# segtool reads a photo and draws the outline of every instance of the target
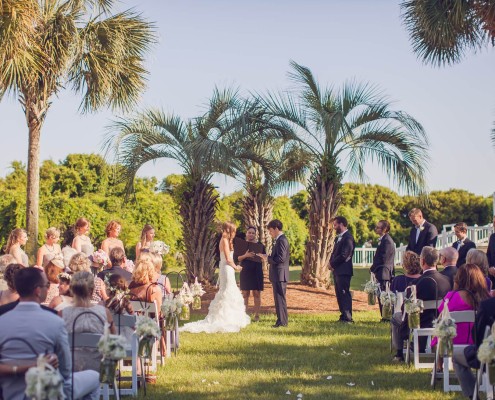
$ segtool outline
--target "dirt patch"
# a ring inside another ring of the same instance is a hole
[[[334,289],[333,287],[328,290],[309,287],[296,282],[292,282],[288,284],[287,293],[287,302],[289,314],[294,313],[322,313],[339,311]],[[271,284],[265,281],[265,289],[262,293],[261,298],[261,313],[275,313],[275,309]],[[373,306],[369,306],[367,302],[367,296],[364,292],[358,291],[353,291],[353,310],[357,311],[378,309],[377,305]],[[206,288],[206,293],[202,298],[202,309],[197,311],[193,311],[194,313],[207,314],[209,305],[217,292],[217,288],[213,287]],[[249,301],[249,307],[248,312],[252,314],[253,302],[252,294]]]

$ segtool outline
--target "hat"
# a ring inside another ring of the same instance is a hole
[[[57,254],[48,262],[51,263],[57,267],[63,270],[65,269],[65,267],[62,255]]]

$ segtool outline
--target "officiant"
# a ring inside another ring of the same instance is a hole
[[[262,259],[255,254],[265,254],[265,248],[262,243],[257,241],[257,231],[255,227],[249,226],[246,232],[246,241],[239,238],[234,239],[234,261],[236,258],[242,267],[240,274],[240,286],[247,312],[250,294],[252,290],[254,301],[254,316],[253,321],[256,322],[259,320],[259,314],[261,306],[261,300],[260,293],[264,288]]]

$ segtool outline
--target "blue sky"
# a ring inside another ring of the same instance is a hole
[[[249,1],[127,0],[118,5],[121,10],[134,7],[158,26],[159,41],[145,63],[150,72],[148,87],[138,108],[161,107],[167,111],[173,111],[185,118],[201,114],[214,87],[237,86],[246,91],[285,90],[291,85],[286,76],[291,59],[310,68],[321,83],[338,87],[347,79],[370,82],[379,86],[394,102],[394,106],[411,114],[423,124],[429,136],[431,161],[426,179],[431,190],[462,188],[478,194],[488,195],[495,191],[495,181],[492,176],[495,154],[489,135],[495,116],[495,52],[492,47],[469,55],[458,65],[440,68],[425,66],[412,52],[412,48],[400,18],[399,1],[361,0]],[[114,115],[107,110],[84,116],[78,114],[80,98],[67,90],[54,99],[42,132],[41,158],[58,161],[75,152],[100,152],[103,136]],[[0,176],[7,174],[12,160],[27,160],[27,128],[19,103],[14,98],[4,98],[0,104],[1,136],[8,147],[0,159]],[[167,160],[144,166],[139,175],[163,177],[180,171],[175,163]],[[215,176],[215,183],[223,193],[228,193],[241,187],[233,180]],[[389,186],[389,178],[376,168],[369,166],[370,182]]]

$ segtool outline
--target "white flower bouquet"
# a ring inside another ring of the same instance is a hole
[[[129,272],[133,273],[135,268],[135,265],[133,261],[129,259],[126,259],[126,261],[123,267],[123,269]]]
[[[194,298],[194,296],[187,282],[184,282],[184,283],[178,295],[178,296],[181,300],[181,301],[184,305],[188,305],[192,303]]]
[[[479,347],[477,355],[479,360],[484,363],[488,364],[492,363],[495,359],[495,341],[494,337],[491,335],[489,336],[483,340],[483,342]]]
[[[380,288],[380,285],[376,281],[373,274],[371,276],[371,280],[366,282],[364,286],[364,292],[368,294],[368,305],[375,305],[376,303],[376,296]]]
[[[413,299],[409,297],[404,300],[404,309],[406,313],[411,314],[416,313],[420,313],[422,312],[424,307],[423,302],[422,300],[414,298],[415,299]]]
[[[168,254],[170,250],[170,246],[166,245],[163,241],[152,241],[150,245],[149,252],[157,254],[161,256]]]
[[[63,379],[56,369],[46,362],[44,355],[39,355],[37,361],[37,366],[29,369],[25,375],[26,386],[25,393],[29,399],[42,400],[57,400],[65,398],[63,390]]]
[[[205,292],[201,283],[198,282],[197,278],[196,276],[194,284],[191,286],[191,290],[193,297],[192,308],[193,310],[197,310],[201,309],[201,296],[206,293]]]
[[[160,329],[156,322],[150,318],[146,316],[137,316],[136,327],[136,335],[139,337],[148,337],[159,338],[161,334]]]
[[[380,301],[383,307],[383,305],[386,305],[391,306],[395,305],[396,301],[396,294],[392,292],[381,292],[380,297]]]
[[[162,314],[165,320],[165,328],[168,330],[172,330],[175,328],[175,324],[176,318],[180,315],[183,305],[180,298],[177,295],[174,299],[173,295],[169,295],[164,297],[161,308]]]
[[[93,263],[98,265],[100,268],[108,264],[109,262],[109,258],[105,251],[104,250],[100,249],[92,253],[90,258]]]
[[[105,326],[104,333],[100,339],[98,343],[98,349],[103,359],[105,359],[117,361],[124,358],[126,355],[126,351],[127,341],[124,336],[109,334],[109,327],[108,322]]]

